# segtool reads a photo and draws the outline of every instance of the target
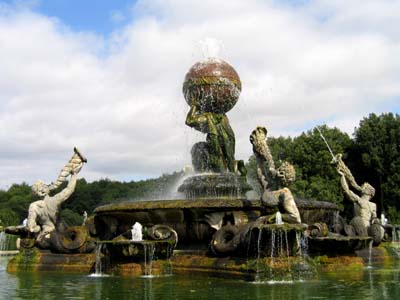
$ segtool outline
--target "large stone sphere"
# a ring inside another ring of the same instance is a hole
[[[211,58],[204,61],[198,62],[192,66],[184,78],[183,89],[184,96],[189,106],[192,106],[195,102],[199,110],[202,112],[225,113],[232,109],[237,102],[241,91],[241,82],[239,76],[233,67],[226,62],[220,59],[211,59]]]

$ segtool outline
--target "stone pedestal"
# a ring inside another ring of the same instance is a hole
[[[221,174],[215,173],[206,173],[192,176],[186,179],[180,187],[179,185],[178,191],[185,193],[186,199],[205,198],[226,198],[228,197],[237,199],[244,198],[247,191],[251,190],[251,186],[246,182],[246,178],[232,173],[225,173]]]

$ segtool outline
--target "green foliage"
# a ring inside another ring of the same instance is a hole
[[[0,207],[2,207],[1,211],[4,211],[4,209],[8,209],[12,213],[13,219],[16,215],[18,219],[14,220],[12,225],[18,224],[27,217],[27,213],[28,209],[30,203],[36,200],[31,191],[31,187],[25,183],[20,184],[14,184],[6,191],[0,191]]]
[[[298,194],[298,196],[310,199],[328,201],[336,203],[340,205],[343,201],[343,195],[340,188],[339,177],[336,172],[335,167],[331,165],[332,157],[317,128],[308,131],[293,139],[292,152],[288,158],[295,166],[298,172],[296,180],[292,187],[294,194]],[[324,125],[319,127],[334,153],[343,153],[345,157],[352,144],[350,137],[345,133],[341,132],[338,128],[330,128]]]
[[[394,209],[400,210],[400,116],[390,113],[378,115],[372,114],[360,121],[360,125],[355,131],[354,135],[355,141],[355,147],[352,155],[353,160],[357,162],[358,174],[361,182],[366,181],[373,185],[376,189],[376,194],[375,198],[379,208],[383,207],[383,211],[388,211],[390,206],[392,214]]]
[[[71,210],[67,208],[68,209],[65,209],[61,210],[60,215],[61,220],[67,225],[70,226],[75,226],[82,225],[83,221],[83,219],[82,215],[78,214],[78,213]]]
[[[0,226],[4,226],[2,227],[17,225],[20,223],[19,217],[15,212],[8,208],[4,208],[0,209]]]

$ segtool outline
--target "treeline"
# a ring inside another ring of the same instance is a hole
[[[352,137],[336,128],[330,128],[324,125],[319,127],[335,154],[342,153],[343,159],[352,172],[358,183],[368,182],[375,187],[376,193],[373,201],[378,205],[379,213],[384,212],[392,223],[400,223],[400,165],[400,117],[396,114],[389,113],[378,115],[372,114],[361,120]],[[318,131],[316,127],[296,137],[269,137],[269,144],[273,155],[276,162],[288,160],[296,167],[296,180],[290,188],[296,197],[334,202],[344,209],[345,213],[351,214],[352,205],[349,201],[345,201],[334,165],[330,164],[332,157]],[[182,175],[181,171],[170,174],[165,174],[158,178],[134,182],[121,182],[103,179],[89,183],[84,179],[79,179],[74,195],[62,206],[61,217],[69,225],[82,223],[82,215],[85,210],[89,215],[97,206],[109,203],[142,199],[167,199],[173,197],[174,189]],[[31,193],[31,187],[27,184],[13,184],[7,191],[0,191],[0,226],[19,224],[26,217],[29,204],[38,199]],[[247,165],[249,181],[255,184],[257,190],[256,169],[254,157],[250,157]]]

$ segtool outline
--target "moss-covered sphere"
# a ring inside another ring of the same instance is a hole
[[[208,59],[204,61],[198,62],[191,67],[185,77],[183,85],[183,92],[187,103],[190,106],[197,102],[198,109],[202,112],[225,113],[232,109],[237,102],[241,91],[241,82],[239,76],[233,67],[226,62],[220,59]]]

